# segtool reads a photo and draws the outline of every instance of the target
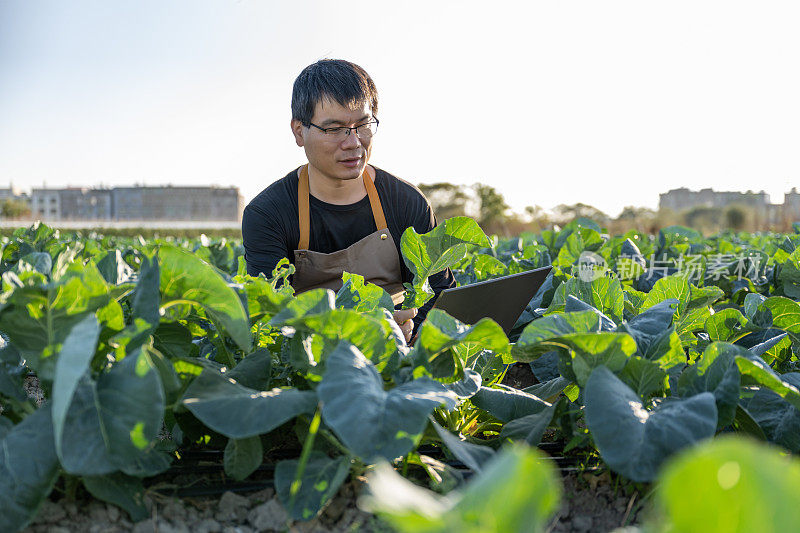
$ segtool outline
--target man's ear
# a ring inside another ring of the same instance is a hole
[[[296,143],[299,147],[303,147],[305,143],[303,135],[303,127],[302,123],[298,120],[292,119],[290,124]]]

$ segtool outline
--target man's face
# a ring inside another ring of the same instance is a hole
[[[341,141],[331,138],[322,131],[312,126],[307,128],[298,121],[292,120],[291,126],[298,146],[303,146],[310,165],[325,177],[334,180],[351,180],[359,177],[364,170],[371,153],[371,138],[365,140],[359,139],[354,130]],[[360,107],[354,110],[344,107],[332,100],[326,98],[316,104],[312,122],[322,128],[341,126],[355,126],[365,123],[373,118],[368,102],[364,102]],[[359,158],[355,165],[344,163],[354,158]]]

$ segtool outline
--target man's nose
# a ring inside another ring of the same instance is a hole
[[[360,144],[363,144],[357,134],[355,130],[350,130],[349,134],[345,136],[345,140],[342,143],[344,147],[356,147]]]

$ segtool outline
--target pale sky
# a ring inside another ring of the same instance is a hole
[[[467,2],[423,1],[326,2],[233,0],[0,0],[0,187],[129,185],[134,183],[238,185],[246,201],[306,160],[289,130],[292,83],[303,68],[321,58],[343,58],[361,65],[378,85],[380,125],[370,162],[412,183],[486,183],[498,189],[514,209],[584,202],[615,216],[626,205],[657,207],[659,193],[678,187],[766,191],[777,204],[792,186],[800,186],[800,6],[797,2],[625,1]]]

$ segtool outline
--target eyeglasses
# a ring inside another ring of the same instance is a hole
[[[378,127],[379,122],[377,118],[375,118],[370,121],[360,125],[353,127],[340,126],[336,127],[324,128],[310,122],[306,123],[306,127],[313,126],[323,132],[328,139],[335,141],[341,142],[349,135],[351,130],[354,130],[359,139],[364,140],[370,139],[376,132]]]

